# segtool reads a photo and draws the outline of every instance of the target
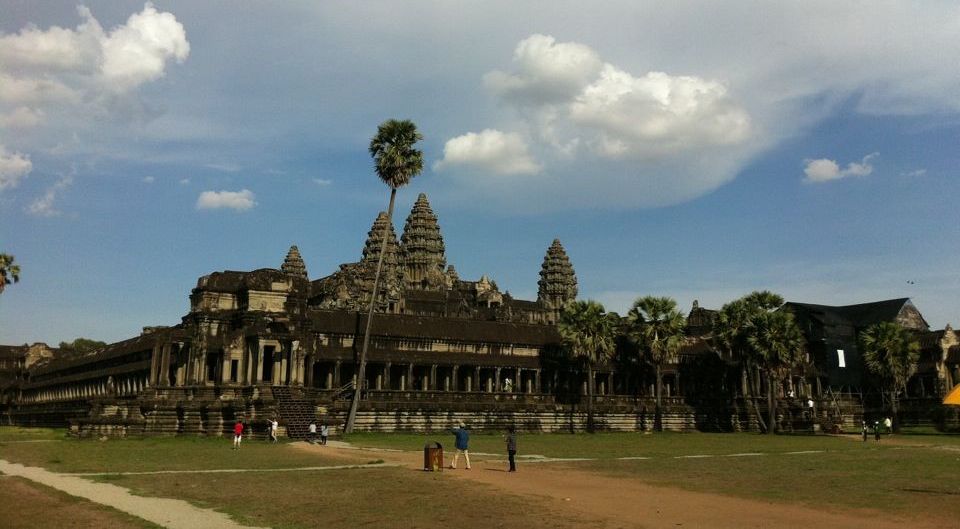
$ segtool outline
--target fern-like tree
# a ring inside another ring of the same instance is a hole
[[[587,379],[587,430],[592,433],[595,429],[594,410],[595,378],[594,372],[597,366],[606,362],[614,352],[615,346],[614,340],[616,327],[619,317],[614,314],[608,314],[601,303],[593,301],[575,301],[566,305],[559,316],[558,327],[563,344],[578,358],[586,369]]]
[[[668,297],[647,296],[636,299],[627,315],[626,332],[628,336],[636,345],[641,360],[653,367],[655,374],[655,393],[656,405],[654,427],[657,431],[662,431],[662,396],[663,366],[669,361],[676,358],[682,344],[685,324],[685,319],[682,313],[678,310],[676,301]]]
[[[2,293],[8,284],[19,282],[20,271],[20,267],[14,263],[14,256],[7,254],[0,253],[0,293]]]
[[[365,374],[367,356],[374,312],[379,291],[382,267],[392,219],[397,189],[409,183],[412,178],[421,173],[423,166],[423,154],[415,145],[424,138],[412,121],[390,119],[379,125],[377,132],[370,142],[369,151],[373,159],[376,174],[390,189],[390,196],[387,214],[387,222],[384,226],[364,335],[357,371],[357,380],[345,428],[345,433],[352,433],[355,422]]]
[[[884,391],[888,392],[893,422],[894,431],[899,431],[898,398],[901,392],[905,393],[908,380],[916,372],[919,355],[919,344],[915,336],[897,323],[889,322],[881,322],[870,326],[859,334],[859,339],[861,351],[868,370],[880,378]]]
[[[747,339],[750,346],[747,353],[753,356],[753,361],[761,367],[767,379],[768,435],[776,432],[776,413],[780,388],[784,379],[789,376],[793,369],[801,365],[805,357],[804,338],[791,313],[783,310],[773,312],[760,312],[752,318]]]

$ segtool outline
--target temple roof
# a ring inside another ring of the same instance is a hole
[[[916,310],[909,298],[897,298],[888,300],[843,306],[832,306],[792,302],[784,304],[789,308],[801,310],[817,318],[826,324],[834,325],[846,323],[856,327],[865,327],[880,322],[897,322],[906,309],[916,311]],[[921,315],[920,319],[925,330],[928,326]]]

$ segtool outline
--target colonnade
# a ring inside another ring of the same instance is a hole
[[[29,404],[64,401],[79,400],[97,397],[122,397],[135,396],[150,386],[147,373],[138,374],[124,375],[115,378],[111,376],[101,377],[94,380],[66,384],[59,384],[49,387],[22,390],[20,403]]]

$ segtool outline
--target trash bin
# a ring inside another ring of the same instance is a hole
[[[443,467],[443,450],[442,445],[438,442],[431,443],[427,443],[424,447],[424,471],[441,471]]]

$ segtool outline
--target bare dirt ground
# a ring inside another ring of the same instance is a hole
[[[738,498],[730,496],[647,485],[635,480],[619,479],[577,469],[561,463],[518,463],[519,472],[507,473],[505,461],[474,461],[473,470],[467,471],[462,466],[457,470],[445,470],[444,474],[453,478],[483,483],[515,495],[547,498],[553,501],[559,517],[565,512],[601,519],[611,527],[646,527],[650,528],[705,527],[722,529],[759,528],[840,528],[901,529],[905,527],[928,529],[947,527],[956,521],[926,519],[922,520],[899,518],[877,511],[861,509],[815,509],[810,507]],[[402,463],[412,470],[422,472],[423,460],[421,453],[364,449],[360,450],[336,443],[323,447],[299,443],[296,448],[306,450],[322,450],[326,455],[352,460],[382,459],[388,462]]]
[[[0,472],[7,475],[20,477],[65,492],[70,495],[86,499],[133,515],[164,527],[184,529],[241,529],[247,527],[232,521],[226,514],[196,507],[182,500],[133,496],[127,489],[108,483],[100,483],[79,477],[55,473],[38,467],[31,467],[0,460]]]
[[[96,529],[106,527],[121,529],[137,529],[145,526],[137,519],[127,519],[123,515],[86,502],[75,500],[65,495],[18,478],[5,477],[0,485],[0,504],[5,512],[1,526],[11,529],[38,529],[49,526],[50,513],[56,512],[56,519],[71,527],[79,529]]]

